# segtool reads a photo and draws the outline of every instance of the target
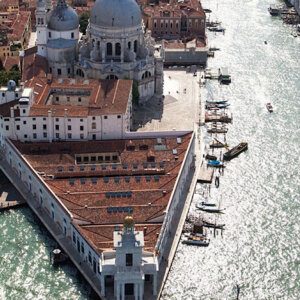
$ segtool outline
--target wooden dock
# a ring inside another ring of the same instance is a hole
[[[214,172],[214,168],[209,168],[202,166],[200,169],[197,179],[197,182],[202,183],[212,183]]]
[[[8,192],[2,192],[2,195],[0,197],[0,211],[1,211],[13,208],[18,207],[22,205],[26,204],[26,202],[25,200],[15,201],[7,201]]]

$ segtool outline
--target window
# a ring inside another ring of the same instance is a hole
[[[89,161],[89,157],[84,157],[84,162],[88,162]]]
[[[58,76],[59,75],[61,75],[62,71],[61,73],[61,69],[57,69]]]
[[[26,112],[26,109],[23,109],[23,114],[27,113]]]
[[[133,264],[133,254],[129,253],[127,253],[126,256],[126,266],[132,266]]]
[[[85,243],[81,242],[81,251],[84,255],[85,249],[84,248],[84,244]]]
[[[43,124],[43,130],[46,130],[47,129],[47,125],[45,124]]]
[[[71,37],[73,40],[74,36],[74,32],[71,33]]]
[[[96,134],[93,134],[92,137],[93,140],[96,140]]]
[[[110,56],[112,55],[112,44],[111,43],[107,43],[106,48],[107,55]]]
[[[81,102],[81,97],[79,97],[78,100],[78,102]]]
[[[80,134],[80,139],[84,139],[84,134]]]
[[[37,138],[37,134],[35,133],[33,133],[33,139],[36,139]]]
[[[91,156],[91,161],[94,162],[96,161],[96,156]]]
[[[121,54],[121,47],[120,43],[116,43],[115,48],[115,54],[118,56],[122,55]]]
[[[137,52],[137,40],[135,40],[134,43],[134,52]]]
[[[105,161],[110,161],[110,156],[105,156]]]
[[[84,126],[80,126],[80,131],[83,131],[84,130]]]
[[[94,121],[92,124],[92,129],[96,129],[96,123]]]
[[[27,138],[27,134],[24,134],[24,138]]]
[[[59,125],[55,125],[55,129],[58,130],[59,130]]]
[[[49,32],[49,38],[51,38],[51,32]]]
[[[8,132],[9,129],[9,126],[7,125],[6,124],[5,128]]]
[[[121,117],[121,115],[118,115],[117,118],[120,119]]]
[[[92,116],[92,120],[95,120],[97,118],[93,117]]]
[[[70,97],[68,95],[67,97],[67,102],[71,101],[70,100]]]
[[[58,122],[59,122],[59,118],[56,118],[55,121]]]
[[[88,255],[88,259],[91,264],[92,262],[91,252],[89,251]]]
[[[76,157],[76,161],[77,163],[81,163],[82,160],[81,157]]]
[[[56,138],[59,139],[59,133],[56,133]]]
[[[68,125],[68,130],[72,130],[72,126],[70,125]]]
[[[56,97],[56,101],[59,101],[59,97]]]
[[[17,125],[16,128],[16,130],[20,130],[20,125]]]
[[[73,242],[76,243],[76,236],[74,232],[73,233]]]
[[[52,72],[52,68],[50,66],[49,71],[51,74]]]
[[[70,133],[68,133],[68,139],[72,139],[72,134]]]
[[[43,134],[44,139],[45,138],[47,138],[47,133],[45,131]]]
[[[33,130],[36,130],[36,124],[33,124],[32,126]]]
[[[107,119],[109,117],[105,116],[104,115],[104,119]]]
[[[83,122],[83,119],[80,119],[80,122]]]

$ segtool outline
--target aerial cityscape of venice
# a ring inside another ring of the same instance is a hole
[[[192,299],[199,300],[300,299],[300,174],[298,163],[300,140],[300,0],[214,0],[0,0],[0,300],[40,299],[117,300]]]

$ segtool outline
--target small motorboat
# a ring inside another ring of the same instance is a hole
[[[217,105],[220,104],[224,104],[228,102],[228,100],[214,101],[206,100],[206,103],[209,104]]]
[[[228,129],[229,128],[217,128],[214,127],[210,128],[206,131],[209,133],[227,133]]]
[[[217,160],[215,161],[209,161],[207,165],[210,167],[220,168],[224,168],[226,166],[219,161]]]
[[[188,236],[190,237],[185,237],[182,242],[183,244],[199,246],[203,246],[205,247],[209,245],[210,240],[208,239],[195,236]]]
[[[210,207],[208,207],[196,205],[196,208],[202,211],[210,213],[221,213],[226,209],[224,208],[220,209],[222,208]]]
[[[210,222],[203,220],[202,223],[203,221],[203,226],[205,227],[219,229],[224,229],[225,225],[226,224],[218,224]]]
[[[272,103],[267,103],[266,105],[267,109],[269,112],[273,112],[273,108],[271,104]]]
[[[207,153],[205,157],[207,160],[216,161],[217,159],[217,157],[213,155],[208,154]]]
[[[228,147],[228,144],[224,143],[225,144],[215,141],[212,142],[211,141],[209,145],[211,149],[212,148],[223,148],[224,146],[224,145]]]
[[[214,32],[225,32],[225,28],[218,26],[216,27],[209,27],[208,30]]]
[[[215,203],[211,203],[202,201],[201,204],[203,206],[208,206],[213,207],[217,205]]]
[[[230,160],[237,156],[244,151],[246,151],[248,148],[248,143],[244,142],[242,142],[227,152],[223,154],[223,159],[228,161],[229,160]]]

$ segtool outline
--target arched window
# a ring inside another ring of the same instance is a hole
[[[97,47],[99,50],[100,46],[100,41],[97,41]]]
[[[129,40],[128,45],[128,49],[131,49],[131,42]]]
[[[107,43],[106,48],[107,55],[110,56],[112,55],[112,44],[111,43]]]
[[[142,75],[142,79],[148,78],[151,77],[151,73],[148,71],[147,71]]]
[[[84,77],[84,72],[80,69],[79,68],[76,72],[77,75],[81,77]]]
[[[120,43],[116,43],[115,46],[115,54],[118,56],[122,55],[121,54],[121,44]]]
[[[137,50],[137,40],[135,40],[134,43],[134,51],[136,54]]]
[[[117,80],[118,78],[116,75],[112,74],[110,75],[109,75],[105,78],[108,80]]]

